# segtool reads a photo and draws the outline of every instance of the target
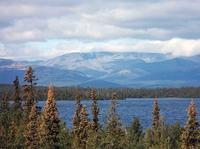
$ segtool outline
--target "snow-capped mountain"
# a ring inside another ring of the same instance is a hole
[[[81,86],[88,87],[86,86],[103,87],[169,87],[192,86],[200,86],[200,56],[188,57],[181,57],[175,58],[169,54],[149,53],[121,52],[92,52],[90,53],[71,53],[67,54],[43,61],[37,61],[33,62],[27,61],[17,61],[2,59],[0,59],[0,83],[9,83],[13,80],[15,75],[19,75],[22,80],[23,76],[24,70],[27,66],[32,65],[39,80],[38,83],[41,85],[47,85],[51,82],[58,86]]]

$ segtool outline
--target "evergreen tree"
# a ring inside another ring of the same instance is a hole
[[[59,142],[60,146],[59,144],[59,149],[71,149],[72,148],[71,145],[72,145],[71,142],[72,140],[69,130],[68,130],[65,122],[61,121],[60,124],[60,129],[59,138]]]
[[[58,115],[58,112],[55,100],[55,94],[53,86],[49,86],[48,95],[48,97],[45,105],[40,128],[41,142],[42,148],[49,149],[55,149],[59,148],[59,142],[60,122]]]
[[[8,137],[8,143],[7,141],[8,148],[12,149],[16,149],[19,148],[19,147],[16,140],[17,140],[17,126],[15,122],[13,121],[12,120],[10,127],[9,126]]]
[[[97,132],[99,128],[99,121],[98,117],[99,113],[99,109],[97,103],[97,101],[96,90],[92,90],[91,93],[91,98],[93,102],[92,105],[92,109],[93,121],[92,122],[93,130]]]
[[[169,129],[168,128],[169,138],[169,148],[171,149],[178,148],[176,149],[180,148],[180,144],[181,140],[180,142],[181,131],[182,129],[179,123],[174,123],[176,124],[171,125]]]
[[[14,93],[13,98],[14,102],[13,103],[13,118],[16,124],[19,125],[20,120],[22,116],[22,102],[20,97],[20,93],[19,80],[17,75],[16,78],[13,82]]]
[[[116,100],[117,98],[116,93],[113,93],[111,103],[107,117],[106,128],[106,134],[103,146],[103,148],[108,149],[122,149],[127,147],[127,140],[125,130],[122,126],[122,124],[116,110],[117,105]]]
[[[24,102],[24,106],[25,116],[25,120],[27,120],[32,107],[34,103],[35,101],[36,103],[35,92],[34,86],[35,86],[38,84],[34,81],[37,81],[37,79],[31,66],[29,66],[25,73],[24,80],[27,83],[23,86],[24,96],[23,95]]]
[[[1,118],[0,121],[1,119],[0,123],[1,121],[0,125],[4,127],[6,128],[4,129],[8,129],[8,128],[10,124],[10,118],[11,120],[10,112],[9,103],[8,99],[9,101],[8,93],[3,93],[1,102],[0,107],[0,114]]]
[[[72,146],[74,149],[78,148],[81,141],[80,136],[80,114],[82,107],[82,105],[80,101],[81,101],[81,97],[79,92],[77,90],[77,94],[75,98],[76,100],[76,109],[73,117],[72,124],[73,122],[72,135]]]
[[[199,135],[200,135],[199,132],[199,124],[197,120],[197,115],[196,106],[194,102],[195,101],[191,101],[191,102],[188,108],[188,119],[183,132],[182,133],[181,138],[182,142],[181,147],[183,149],[196,149],[198,148],[200,144]]]
[[[154,100],[152,116],[152,128],[147,130],[145,136],[145,146],[151,149],[158,149],[160,148],[161,140],[162,140],[161,137],[165,137],[161,135],[161,128],[163,132],[165,128],[164,124],[164,120],[163,122],[160,115],[160,111],[158,103],[158,99],[156,97]],[[161,125],[162,124],[164,125]]]
[[[20,111],[21,111],[21,107],[22,109],[21,105],[22,103],[21,102],[20,93],[19,80],[17,75],[16,78],[13,82],[14,94],[13,98],[14,102],[14,104],[13,108],[15,112]]]
[[[152,129],[147,129],[145,132],[144,141],[144,145],[146,149],[152,149],[153,141],[153,136]]]
[[[161,137],[161,129],[164,129],[164,120],[163,122],[160,115],[160,109],[158,103],[158,99],[156,98],[155,97],[154,102],[152,116],[152,126],[153,142],[153,146],[154,148],[158,148],[160,147]],[[163,125],[161,125],[162,123]]]
[[[9,110],[9,104],[8,99],[9,101],[8,93],[3,93],[1,103],[0,111],[3,113],[7,113]]]
[[[143,132],[142,127],[140,123],[139,118],[134,118],[134,119],[130,127],[128,132],[129,142],[129,148],[131,149],[135,149],[144,148],[142,144]]]
[[[80,117],[80,123],[79,127],[80,133],[79,132],[80,141],[79,148],[76,149],[86,149],[86,146],[88,138],[88,130],[90,129],[89,126],[90,128],[90,123],[88,117],[87,109],[86,106],[84,106],[81,108]]]
[[[154,103],[152,115],[152,126],[153,130],[157,130],[159,128],[160,124],[160,111],[158,103],[158,99],[156,97],[154,100]]]
[[[90,122],[90,126],[88,130],[87,148],[90,149],[94,149],[98,148],[100,144],[100,140],[99,129],[100,127],[98,115],[99,115],[99,110],[97,102],[96,90],[92,89],[94,90],[91,90],[90,95],[91,93],[92,105],[92,121]]]
[[[9,101],[8,93],[3,93],[1,101],[0,110],[0,136],[1,142],[0,140],[1,145],[0,143],[0,148],[8,148],[10,144],[9,143],[9,128],[11,124],[11,117],[10,112],[9,103],[8,99]]]
[[[35,102],[33,105],[30,113],[28,122],[25,129],[25,135],[24,133],[25,139],[25,145],[27,149],[38,149],[39,147],[39,142],[38,127],[38,113],[37,108]]]

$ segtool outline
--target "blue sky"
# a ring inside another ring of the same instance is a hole
[[[191,1],[187,0],[116,0],[94,0],[92,1],[84,0],[0,0],[0,58],[28,59],[44,59],[60,55],[71,52],[108,51],[125,51],[148,52],[171,53],[175,56],[188,56],[200,54],[200,0],[195,0]]]

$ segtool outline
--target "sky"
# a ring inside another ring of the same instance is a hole
[[[25,59],[31,60],[42,59],[46,59],[67,53],[76,52],[111,51],[126,51],[143,52],[170,53],[174,56],[190,56],[200,54],[200,0],[113,0],[0,0],[0,58]]]

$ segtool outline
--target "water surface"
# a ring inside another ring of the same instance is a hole
[[[153,104],[153,99],[138,99],[134,98],[134,99],[119,100],[117,101],[118,105],[117,110],[122,122],[125,126],[128,126],[132,121],[134,117],[139,117],[142,125],[145,129],[151,126],[151,120]],[[163,99],[159,99],[160,112],[164,118],[164,119],[167,124],[171,124],[177,122],[178,122],[182,125],[184,125],[187,118],[187,108],[191,100],[190,99],[168,98],[161,98]],[[75,101],[57,101],[57,105],[59,112],[60,116],[66,123],[69,128],[73,127],[72,126],[72,119],[74,112],[75,108],[74,103],[75,105]],[[106,114],[110,105],[110,100],[101,100],[97,102],[100,109],[100,114],[99,116],[101,124],[105,124],[104,123],[106,119]],[[91,113],[91,105],[92,101],[85,100],[81,102],[88,107],[88,112]],[[200,113],[200,100],[196,99],[194,100],[197,107],[197,112],[199,111]],[[43,106],[44,105],[44,101],[40,101],[38,105]],[[200,121],[200,114],[198,114],[198,118]]]

